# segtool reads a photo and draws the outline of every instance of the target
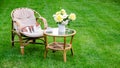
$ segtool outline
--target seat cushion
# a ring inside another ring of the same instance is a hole
[[[43,36],[43,31],[40,26],[41,25],[37,24],[34,26],[27,26],[23,28],[22,28],[20,32],[24,35],[30,37],[39,37]]]

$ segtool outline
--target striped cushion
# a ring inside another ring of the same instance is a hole
[[[21,29],[21,33],[25,35],[25,36],[32,37],[38,37],[43,36],[43,31],[40,26],[41,25],[36,24],[38,25],[32,26],[27,26]]]

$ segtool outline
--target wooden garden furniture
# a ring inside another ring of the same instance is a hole
[[[30,43],[35,44],[41,44],[41,43],[45,44],[43,32],[45,28],[46,29],[48,27],[47,22],[47,20],[39,14],[39,13],[32,9],[28,8],[18,8],[14,9],[11,13],[12,23],[12,32],[11,30],[12,34],[12,40],[11,38],[12,42],[12,45],[13,47],[15,42],[19,42],[20,44],[21,53],[23,56],[24,52],[24,47],[28,44]],[[37,40],[41,40],[41,42],[36,42]],[[43,28],[41,27],[43,24]],[[19,38],[14,38],[17,37]]]
[[[72,44],[73,38],[76,33],[76,31],[72,29],[66,29],[66,32],[64,33],[60,33],[58,32],[58,28],[52,28],[50,32],[48,28],[48,31],[47,28],[44,32],[45,37],[44,35],[46,44],[45,51],[44,58],[46,58],[48,51],[48,49],[50,49],[54,51],[60,51],[58,50],[63,51],[63,58],[65,63],[66,61],[66,50],[71,50],[72,55],[73,55],[73,51]],[[57,42],[56,39],[57,38],[59,37],[63,38],[64,42]],[[48,37],[49,36],[53,37],[53,42],[49,43],[48,39],[49,41]],[[67,43],[66,39],[67,37],[71,37],[70,43]]]

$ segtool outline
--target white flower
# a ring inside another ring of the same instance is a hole
[[[68,17],[68,16],[69,15],[66,14],[62,15],[64,19]]]
[[[70,20],[67,20],[62,22],[63,25],[67,25],[69,21]]]

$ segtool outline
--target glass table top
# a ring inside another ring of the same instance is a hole
[[[77,32],[75,30],[67,28],[65,31],[66,32],[60,32],[59,33],[58,28],[49,28],[45,30],[44,33],[45,34],[51,36],[70,36],[75,34]]]

